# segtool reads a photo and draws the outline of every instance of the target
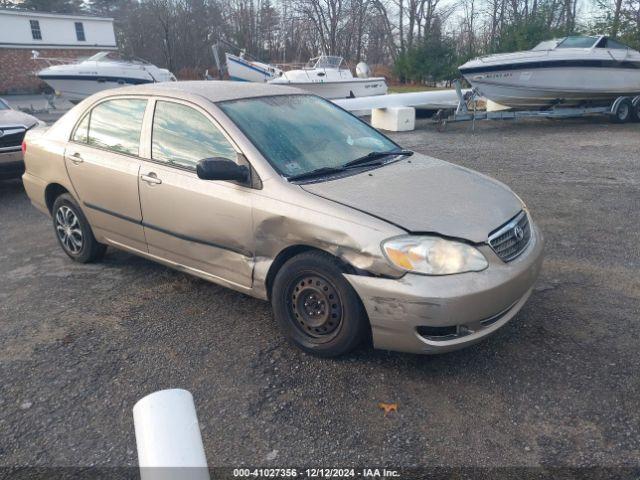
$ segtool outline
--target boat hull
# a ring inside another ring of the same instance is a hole
[[[356,79],[340,81],[316,82],[302,82],[288,81],[280,79],[275,80],[269,83],[276,85],[283,85],[298,88],[323,97],[329,99],[333,99],[366,97],[386,94],[388,89],[385,79],[382,77],[377,78],[363,79]]]
[[[275,77],[276,68],[271,67],[271,72],[267,66],[263,67],[256,62],[249,62],[239,57],[230,54],[226,54],[227,66],[227,71],[231,80],[238,81],[244,81],[262,83]]]
[[[534,108],[555,105],[573,106],[586,104],[597,105],[609,104],[616,98],[622,96],[634,96],[640,94],[640,69],[632,66],[627,68],[575,67],[548,67],[527,68],[506,66],[501,69],[495,67],[489,72],[466,72],[461,68],[461,73],[483,96],[499,104],[514,108]]]
[[[78,102],[100,91],[113,88],[134,84],[153,83],[152,80],[140,79],[139,78],[129,79],[120,78],[114,79],[110,79],[102,77],[96,77],[68,76],[40,75],[39,78],[46,82],[56,93],[72,102]]]

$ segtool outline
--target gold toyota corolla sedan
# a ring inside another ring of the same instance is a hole
[[[418,353],[441,353],[470,345],[497,330],[515,316],[529,297],[542,264],[543,238],[522,201],[505,185],[468,169],[405,150],[367,124],[328,101],[294,88],[235,82],[182,82],[128,87],[101,92],[81,102],[42,135],[26,135],[24,185],[33,204],[52,218],[53,228],[62,249],[76,262],[98,261],[109,245],[271,302],[275,316],[287,338],[302,349],[319,355],[334,356],[348,352],[370,336],[376,348]]]

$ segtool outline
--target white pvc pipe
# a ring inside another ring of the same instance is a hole
[[[188,391],[180,389],[171,389],[156,392],[144,397],[135,404],[133,411],[139,466],[142,480],[210,480],[209,474],[193,398]]]

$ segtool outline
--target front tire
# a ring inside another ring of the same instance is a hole
[[[88,263],[101,259],[106,250],[106,245],[99,243],[94,236],[88,221],[74,199],[70,194],[66,193],[57,197],[52,208],[52,214],[54,230],[59,243],[65,253],[72,259],[80,263]]]
[[[300,254],[287,261],[278,272],[274,281],[272,293],[272,304],[275,317],[288,340],[303,350],[319,356],[330,357],[340,356],[356,348],[365,337],[368,330],[368,324],[364,310],[358,295],[344,277],[338,261],[328,253],[312,251]]]

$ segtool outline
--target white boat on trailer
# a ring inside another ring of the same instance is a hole
[[[518,109],[528,109],[555,106],[584,106],[611,105],[614,100],[620,97],[632,97],[640,95],[640,53],[606,36],[574,36],[543,42],[531,50],[505,54],[499,54],[476,58],[459,67],[460,72],[481,95],[499,104]]]
[[[562,119],[595,116],[608,116],[613,123],[625,123],[633,121],[640,121],[640,95],[634,96],[621,96],[614,98],[608,103],[604,103],[600,105],[589,104],[569,106],[561,105],[553,105],[530,109],[514,109],[501,107],[495,110],[477,108],[479,100],[486,104],[486,99],[477,88],[465,91],[461,89],[460,81],[456,80],[455,85],[458,102],[456,107],[446,106],[438,110],[432,119],[438,126],[438,130],[443,130],[448,123],[471,121],[475,131],[475,122],[481,120],[516,120],[530,118],[539,118]]]
[[[50,66],[38,72],[37,76],[48,84],[54,91],[72,102],[76,103],[97,92],[107,89],[126,85],[172,81],[176,81],[176,77],[171,72],[139,59],[128,61],[112,58],[113,52],[100,52],[87,59],[74,63]]]
[[[276,85],[285,85],[300,88],[328,99],[367,97],[387,94],[388,88],[384,77],[368,77],[368,67],[362,63],[357,66],[359,77],[354,77],[349,68],[343,68],[343,58],[338,56],[323,55],[311,59],[307,65],[301,69],[286,71],[276,78],[267,81]]]

